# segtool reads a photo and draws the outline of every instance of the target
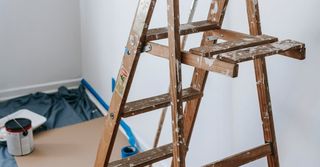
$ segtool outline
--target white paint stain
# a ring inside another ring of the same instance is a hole
[[[231,76],[231,74],[230,70],[226,70],[225,73],[225,75],[230,76]]]
[[[213,10],[214,13],[212,14],[216,14],[218,12],[219,8],[218,1],[215,1],[214,7]]]
[[[131,47],[132,46],[136,45],[135,44],[135,37],[132,35],[130,35],[129,39]]]
[[[265,82],[262,80],[260,80],[255,83],[258,85],[263,84]]]
[[[205,64],[211,67],[214,63],[215,61],[215,59],[211,59],[207,58],[205,60]]]

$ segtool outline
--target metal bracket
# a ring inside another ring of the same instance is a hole
[[[152,50],[152,46],[149,44],[148,44],[144,46],[142,50],[142,52],[148,52]]]
[[[207,39],[209,41],[215,41],[219,39],[217,36],[208,36]]]

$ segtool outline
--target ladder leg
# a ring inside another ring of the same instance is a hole
[[[264,58],[254,60],[255,72],[257,84],[258,96],[259,96],[260,112],[263,125],[263,128],[265,143],[271,143],[272,149],[272,154],[267,156],[268,162],[268,166],[271,167],[279,167],[279,162],[277,148],[276,138],[274,124],[272,111],[271,102],[269,91],[267,75],[266,63]]]
[[[184,121],[183,115],[182,94],[181,71],[181,57],[180,40],[179,27],[180,29],[179,12],[179,0],[167,0],[168,14],[168,34],[169,48],[170,80],[171,80],[170,84],[171,104],[172,113],[172,117],[173,149],[173,161],[174,167],[185,167],[185,147],[186,147],[184,138],[183,129],[183,119]]]
[[[279,167],[279,161],[277,148],[275,131],[273,117],[272,113],[271,100],[269,92],[268,79],[267,74],[266,63],[265,58],[260,58],[255,60],[254,61],[254,65],[257,84],[257,88],[259,99],[261,119],[262,118],[265,143],[271,143],[272,147],[272,154],[267,156],[268,162],[268,167]],[[262,34],[261,30],[260,19],[259,13],[258,0],[247,0],[247,9],[250,31],[251,35],[260,35]]]
[[[167,108],[163,108],[160,118],[156,135],[154,141],[153,149],[154,148],[156,148],[158,144],[160,137],[162,129],[166,114],[168,108],[166,107]],[[193,19],[196,9],[198,2],[198,0],[193,0],[191,6],[190,12],[188,18],[188,23],[191,23]],[[181,44],[181,50],[184,50],[185,46],[188,36],[189,35],[185,35],[182,37]],[[170,90],[170,85],[169,88],[168,93]],[[151,164],[150,167],[152,166]]]
[[[201,98],[197,98],[199,99],[192,100],[187,102],[186,105],[184,113],[184,136],[186,143],[187,148],[188,148],[192,134],[193,129],[197,115],[199,107],[201,102]],[[208,18],[209,21],[217,21],[221,27],[223,22],[225,13],[229,0],[212,0],[209,11]],[[191,87],[200,91],[203,92],[206,82],[208,74],[208,71],[206,71],[201,69],[195,68],[191,84]],[[203,34],[201,45],[201,46],[208,45],[208,42],[213,42],[207,40],[208,37],[213,35],[212,32],[208,31]],[[215,9],[219,9],[216,12]],[[186,151],[185,154],[187,153]]]
[[[95,167],[104,167],[108,166],[108,164],[115,140],[121,118],[121,113],[125,105],[130,87],[132,82],[143,44],[145,41],[148,28],[150,20],[152,15],[156,0],[140,0],[136,13],[135,17],[134,22],[131,29],[130,36],[128,40],[125,53],[122,62],[121,68],[118,75],[116,88],[111,100],[110,109],[110,113],[106,116],[105,121],[103,134],[101,138],[97,154],[95,163]]]
[[[189,145],[194,125],[197,115],[199,107],[201,102],[201,98],[190,101],[188,102],[187,103],[185,109],[184,116],[185,114],[185,121],[184,125],[185,125],[184,131],[185,135],[185,139],[187,143],[187,147]],[[208,20],[211,21],[217,21],[221,27],[223,22],[225,13],[229,0],[212,0],[208,16]],[[203,70],[201,69],[195,68],[192,79],[191,86],[192,87],[203,92],[206,82],[208,74],[208,71]],[[213,34],[209,31],[208,31],[203,34],[201,45],[201,46],[208,45],[209,45],[208,42],[213,42],[206,39]]]
[[[188,147],[192,133],[194,125],[197,115],[199,107],[201,102],[201,98],[193,100],[187,102],[184,113],[184,136],[186,143],[187,147]],[[208,18],[208,20],[213,21],[218,21],[220,25],[222,25],[224,18],[225,13],[228,2],[228,0],[212,0],[210,7]],[[201,69],[195,68],[193,75],[191,86],[192,87],[203,92],[205,85],[207,79],[208,73],[207,71]],[[201,45],[208,45],[207,37],[211,36],[213,34],[209,31],[205,32],[203,36]],[[219,9],[217,11],[213,10],[215,9]]]

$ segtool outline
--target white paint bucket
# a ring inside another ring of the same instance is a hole
[[[28,154],[32,152],[34,147],[33,140],[33,134],[32,129],[31,120],[23,118],[15,118],[17,119],[12,119],[8,121],[5,123],[5,127],[7,132],[7,137],[6,135],[8,151],[11,155],[17,156],[20,156]]]

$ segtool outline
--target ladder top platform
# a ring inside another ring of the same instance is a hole
[[[214,45],[199,47],[191,49],[190,50],[191,53],[201,56],[210,57],[223,61],[231,63],[239,63],[259,58],[273,55],[278,54],[282,54],[288,51],[294,51],[299,52],[300,56],[299,57],[289,54],[287,56],[299,59],[305,59],[305,44],[296,41],[290,40],[285,40],[277,42],[277,38],[272,37],[264,35],[260,35],[262,36],[258,36],[251,38],[247,38],[239,40],[225,42]]]
[[[207,71],[215,72],[232,77],[237,77],[238,73],[238,63],[278,54],[301,60],[305,59],[305,44],[303,43],[292,40],[288,40],[278,41],[278,38],[267,35],[262,35],[254,36],[228,30],[218,29],[211,31],[216,35],[211,38],[213,38],[212,43],[204,46],[193,48],[188,51],[181,51],[182,58],[181,63],[206,70]],[[145,43],[150,47],[149,54],[164,58],[169,58],[169,50],[166,46],[152,42]],[[187,26],[183,26],[179,32],[184,32],[193,33],[199,31],[185,31]],[[213,40],[224,40],[224,42],[213,44]],[[202,24],[197,23],[193,25],[206,25],[203,21]],[[163,28],[163,33],[165,32]]]

